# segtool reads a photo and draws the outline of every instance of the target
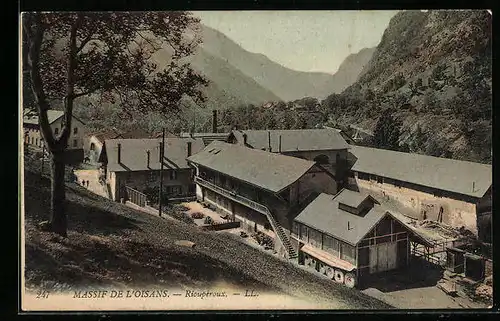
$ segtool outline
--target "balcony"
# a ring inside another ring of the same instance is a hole
[[[232,200],[241,204],[257,211],[267,216],[270,212],[269,209],[265,206],[249,199],[240,195],[235,192],[230,191],[223,188],[205,180],[197,176],[195,178],[195,182],[200,185],[211,190]]]
[[[254,210],[265,215],[267,218],[274,232],[278,237],[277,238],[288,253],[288,258],[297,258],[297,253],[293,248],[288,237],[284,232],[281,225],[275,219],[271,213],[271,211],[265,206],[240,195],[235,192],[232,192],[196,176],[195,179],[195,183],[206,188],[211,190],[216,193],[241,204]]]

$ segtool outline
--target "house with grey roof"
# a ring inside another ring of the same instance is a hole
[[[188,165],[186,158],[203,149],[204,145],[202,139],[180,138],[169,137],[165,139],[163,160],[160,160],[160,146],[162,139],[109,139],[105,141],[99,160],[102,164],[104,182],[107,186],[110,198],[116,201],[125,200],[131,200],[130,193],[137,191],[153,198],[157,195],[160,183],[161,162],[163,162],[163,190],[166,197],[171,198],[194,196],[193,169]],[[141,203],[136,205],[145,205]]]
[[[321,192],[335,193],[337,189],[335,180],[329,172],[318,166],[315,162],[261,150],[248,148],[237,144],[231,144],[218,141],[213,141],[200,152],[191,156],[187,160],[195,169],[196,194],[199,201],[210,204],[233,221],[239,221],[242,227],[250,231],[261,231],[267,234],[275,240],[275,249],[284,256],[292,257],[296,255],[295,250],[291,247],[289,237],[291,225],[294,216],[314,197]]]
[[[303,264],[325,275],[332,280],[353,288],[369,275],[408,266],[410,259],[410,242],[414,242],[429,245],[429,241],[385,208],[371,195],[343,189],[335,195],[323,193],[316,197],[294,220],[291,234],[293,246],[297,248],[299,264]]]
[[[130,131],[119,130],[115,128],[111,128],[106,130],[94,132],[87,135],[84,142],[84,148],[85,158],[88,163],[93,164],[98,163],[103,146],[106,140],[113,139],[137,139],[160,138],[162,137],[160,132],[160,135],[156,134],[151,135],[151,134],[143,130],[138,128]],[[166,137],[177,137],[167,133]]]
[[[68,163],[79,163],[83,161],[84,151],[83,153],[84,138],[86,134],[86,126],[81,120],[73,116],[72,119],[72,126],[70,135],[68,141],[67,152],[67,156],[66,158]],[[35,148],[44,149],[44,144],[41,132],[37,113],[25,113],[23,116],[24,143]],[[57,137],[61,134],[64,123],[64,111],[56,110],[48,110],[47,113],[48,121],[54,135]]]
[[[350,151],[353,161],[351,182],[352,188],[367,191],[378,197],[399,206],[402,213],[415,219],[437,221],[456,228],[464,227],[471,231],[482,239],[490,235],[491,203],[492,169],[491,165],[456,160],[359,146],[352,146]]]
[[[347,178],[348,171],[347,164],[347,157],[350,146],[346,141],[338,130],[327,128],[321,129],[279,130],[233,130],[228,139],[228,143],[239,144],[247,147],[304,159],[316,162],[318,165],[327,170],[335,176],[338,184],[343,186]]]

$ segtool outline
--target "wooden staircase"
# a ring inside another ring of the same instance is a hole
[[[265,215],[270,223],[272,228],[278,239],[287,252],[289,259],[297,258],[298,255],[292,246],[289,238],[283,230],[282,226],[276,221],[268,207],[264,205],[249,199],[234,192],[229,191],[215,184],[205,180],[199,177],[195,177],[195,182],[200,185],[207,188],[232,200],[255,210]]]

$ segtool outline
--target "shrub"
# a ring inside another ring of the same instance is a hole
[[[210,225],[214,223],[213,219],[209,216],[206,216],[204,222],[204,224],[206,224]]]

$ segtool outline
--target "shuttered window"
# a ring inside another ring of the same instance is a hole
[[[324,237],[323,242],[324,240],[323,246],[323,250],[335,256],[335,257],[339,257],[339,242],[335,239],[327,235],[324,235]]]
[[[301,225],[300,228],[300,239],[306,241],[308,241],[308,229],[305,225]]]

